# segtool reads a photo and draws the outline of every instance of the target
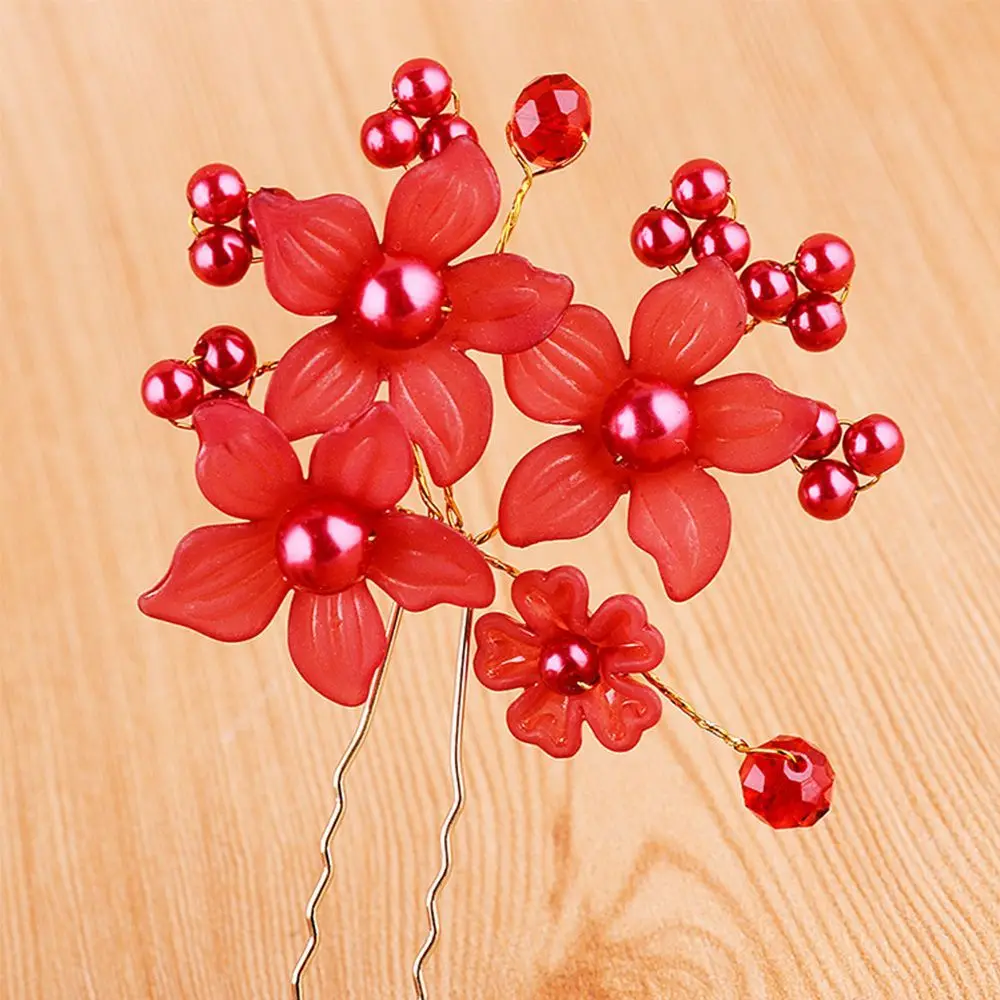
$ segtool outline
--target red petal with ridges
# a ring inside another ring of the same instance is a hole
[[[466,474],[477,462],[486,448],[492,425],[493,403],[489,385],[475,363],[449,344],[433,342],[422,348],[401,353],[389,376],[389,398],[413,441],[419,445],[425,457],[432,478],[440,486],[452,484]]]
[[[195,466],[196,479],[205,497],[222,512],[240,518],[254,520],[282,514],[294,501],[304,485],[299,460],[283,432],[263,414],[242,402],[219,399],[201,405],[194,411],[193,422],[201,443]]]
[[[322,326],[303,337],[288,350],[271,376],[265,403],[265,412],[292,440],[322,432],[356,418],[370,406],[375,397],[381,377],[375,362],[355,350],[352,343],[352,328],[347,322],[339,321]]]
[[[591,618],[585,634],[589,640],[602,648],[602,668],[608,673],[643,673],[652,669],[662,661],[665,649],[662,634],[653,625],[649,624],[645,607],[639,599],[631,595],[616,595],[605,600]]]
[[[409,439],[397,415],[386,403],[376,403],[372,408],[346,428],[328,431],[315,444],[310,461],[309,484],[320,491],[351,500],[373,510],[386,510],[399,502],[410,487],[414,472],[414,457]]]
[[[252,196],[250,205],[262,250],[265,278],[269,291],[278,303],[292,312],[304,315],[330,315],[341,312],[345,297],[352,289],[363,271],[378,264],[382,257],[375,228],[367,211],[356,199],[345,195],[330,195],[304,201],[262,190]]]
[[[380,613],[366,585],[360,583],[340,593],[326,595],[298,592],[293,596],[288,625],[288,645],[294,664],[307,683],[323,696],[343,706],[357,706],[365,701],[375,672],[386,652],[386,633]]]
[[[243,641],[259,634],[273,618],[288,589],[275,558],[274,522],[217,525],[199,528],[186,535],[177,546],[168,572],[156,586],[139,598],[139,609],[150,617],[185,626],[212,638],[229,642]]]
[[[517,464],[506,482],[499,505],[500,534],[508,543],[522,547],[544,540],[576,538],[585,535],[598,526],[609,514],[626,488],[626,479],[617,469],[601,443],[581,430],[548,440],[527,453]]]
[[[641,299],[633,318],[630,343],[630,366],[638,374],[661,376],[675,386],[684,387],[719,364],[738,344],[746,328],[746,304],[740,284],[733,270],[718,258],[708,257],[682,275],[657,284]]]
[[[524,691],[508,708],[506,718],[509,729],[517,739],[537,746],[553,757],[564,758],[572,756],[579,750],[582,740],[583,705],[579,696],[558,695],[543,684],[539,683]]]
[[[698,593],[713,579],[723,562],[728,548],[731,530],[731,517],[728,502],[720,486],[710,474],[688,462],[678,462],[663,472],[639,476],[633,482],[628,515],[628,531],[635,544],[651,554],[656,561],[668,596],[675,601],[686,600]]]
[[[476,623],[475,632],[477,646],[474,661],[474,670],[481,683],[491,690],[500,691],[531,686],[540,679],[539,660],[541,641],[528,628],[505,614],[494,612],[481,616]]]
[[[435,268],[445,265],[475,244],[487,231],[498,213],[501,195],[499,181],[489,159],[472,138],[461,137],[451,141],[440,155],[407,171],[395,186],[387,209],[383,245],[386,253],[417,257]]]
[[[522,412],[536,420],[549,423],[585,423],[598,416],[608,395],[627,377],[627,368],[621,345],[609,320],[598,310],[586,305],[574,304],[568,308],[549,337],[530,350],[504,358],[505,385],[512,401]]]
[[[534,570],[521,573],[511,584],[511,600],[529,628],[544,638],[560,632],[585,633],[588,620],[589,586],[586,578],[580,570],[571,566],[560,566],[548,571]]]
[[[695,434],[691,444],[692,455],[704,463],[732,472],[753,473],[770,469],[786,461],[800,449],[814,428],[819,407],[815,401],[785,392],[768,379],[757,374],[737,374],[712,381],[693,388],[687,396],[695,417]]]
[[[660,697],[656,691],[647,685],[629,677],[608,675],[600,683],[580,697],[584,716],[600,743],[608,749],[617,752],[624,752],[636,746],[643,732],[657,723],[662,715],[662,705]]]
[[[567,276],[537,269],[524,258],[511,254],[476,257],[446,270],[443,275],[452,309],[447,329],[458,346],[499,354],[509,354],[533,347],[551,333],[572,298],[573,284]]]
[[[381,518],[375,526],[375,536],[367,576],[406,610],[420,611],[441,603],[477,608],[489,606],[495,595],[495,586],[489,566],[474,545],[455,530],[439,522],[414,514],[394,513]]]

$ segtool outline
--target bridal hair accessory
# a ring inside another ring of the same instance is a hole
[[[821,352],[840,344],[847,330],[844,307],[856,263],[848,242],[828,232],[806,238],[791,261],[750,259],[751,243],[724,167],[709,159],[690,160],[675,171],[666,203],[640,214],[631,231],[631,248],[642,264],[668,271],[635,305],[625,349],[610,320],[594,306],[574,303],[572,280],[507,251],[526,197],[537,178],[569,166],[586,150],[592,131],[590,96],[567,74],[544,75],[529,84],[515,101],[505,138],[523,173],[492,254],[464,256],[493,226],[501,206],[500,183],[444,67],[431,59],[413,59],[396,70],[389,106],[362,123],[360,148],[374,166],[404,169],[390,197],[380,235],[365,206],[348,194],[299,199],[280,187],[249,189],[237,169],[217,162],[198,169],[189,182],[191,269],[215,287],[236,284],[257,264],[277,305],[318,322],[276,362],[260,362],[251,336],[232,325],[215,325],[199,336],[186,360],[157,361],[142,379],[146,409],[199,437],[194,476],[204,496],[229,521],[195,529],[181,539],[164,578],[138,600],[143,613],[230,643],[250,639],[268,627],[291,592],[286,634],[291,661],[311,688],[342,706],[362,706],[357,728],[334,773],[335,805],[320,842],[324,868],[307,905],[308,941],[290,979],[295,1000],[320,937],[316,910],[333,876],[332,843],[345,811],[345,778],[369,731],[403,615],[448,603],[461,609],[450,738],[453,801],[440,830],[441,863],[425,897],[429,932],[411,968],[416,997],[427,997],[424,966],[439,937],[438,896],[451,870],[451,833],[465,800],[462,748],[468,673],[504,698],[511,735],[559,759],[574,755],[588,732],[610,751],[629,751],[660,718],[664,700],[738,753],[743,802],[773,828],[811,827],[829,811],[835,773],[823,752],[800,737],[783,735],[755,744],[707,720],[658,673],[666,644],[637,596],[619,594],[594,601],[586,576],[571,565],[521,571],[490,550],[496,537],[514,547],[589,535],[627,495],[629,539],[653,559],[667,596],[681,602],[701,592],[721,569],[729,546],[732,510],[717,473],[752,474],[789,464],[799,473],[798,502],[813,518],[840,519],[903,455],[899,426],[881,413],[843,421],[831,405],[781,389],[760,373],[710,375],[749,336],[761,336],[764,323],[785,326],[798,347]],[[484,456],[494,419],[491,389],[473,357],[478,352],[501,355],[506,393],[522,413],[554,428],[553,435],[516,461],[499,498],[495,523],[471,527],[458,504],[458,484]],[[487,610],[495,601],[495,575],[509,579],[514,614]],[[314,438],[305,470],[292,442]],[[371,592],[374,585],[392,604],[386,623]],[[262,409],[254,393],[267,377]]]

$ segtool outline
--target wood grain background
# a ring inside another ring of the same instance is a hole
[[[280,625],[249,645],[228,647],[140,617],[133,597],[159,577],[180,534],[212,517],[191,479],[192,440],[144,415],[137,380],[152,359],[181,355],[208,324],[244,325],[271,358],[309,327],[271,303],[257,274],[232,291],[201,287],[187,271],[184,184],[194,166],[218,158],[237,164],[252,184],[283,184],[301,195],[350,190],[380,213],[394,178],[368,167],[355,148],[360,119],[387,102],[389,75],[402,59],[425,53],[446,61],[510,195],[519,175],[503,148],[502,129],[517,90],[539,72],[569,70],[595,97],[594,140],[585,158],[532,193],[514,245],[541,265],[573,274],[580,300],[600,305],[622,327],[653,275],[630,258],[626,235],[636,213],[664,197],[672,168],[691,155],[712,155],[728,164],[759,254],[787,259],[806,233],[830,228],[851,238],[860,258],[844,345],[827,356],[805,356],[775,327],[746,339],[737,363],[859,415],[877,409],[895,415],[908,433],[908,459],[841,524],[813,523],[796,509],[794,471],[727,481],[737,520],[733,550],[721,579],[687,606],[669,604],[647,559],[624,542],[623,509],[591,540],[511,555],[523,566],[572,559],[600,582],[595,597],[627,589],[642,595],[669,640],[672,681],[707,712],[753,740],[790,730],[816,740],[836,762],[840,786],[834,813],[811,833],[773,834],[741,808],[734,755],[674,713],[632,753],[618,758],[590,744],[570,763],[553,762],[505,733],[503,697],[472,689],[467,753],[471,802],[457,834],[458,865],[444,901],[445,939],[429,970],[435,999],[946,1000],[1000,997],[1000,767],[998,427],[1000,281],[1000,7],[992,0],[891,3],[401,0],[2,0],[0,28],[2,127],[2,721],[0,995],[15,1000],[280,998],[304,934],[300,910],[319,868],[315,844],[330,805],[329,773],[353,725],[353,715],[313,696],[290,667]],[[365,999],[408,996],[408,968],[424,932],[421,896],[437,865],[436,828],[447,804],[446,741],[457,611],[443,610],[408,619],[372,740],[357,769],[312,997]],[[470,519],[488,525],[504,475],[528,445],[548,434],[501,402],[490,455],[460,491]]]

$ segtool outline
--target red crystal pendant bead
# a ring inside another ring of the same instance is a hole
[[[881,414],[871,414],[850,426],[844,436],[844,454],[849,465],[856,471],[869,476],[881,475],[899,463],[904,453],[905,443],[900,427],[890,418]]]
[[[819,749],[797,736],[780,735],[762,745],[761,749],[781,749],[796,755],[795,762],[780,754],[748,752],[739,769],[745,805],[767,824],[776,829],[808,828],[818,822],[830,809],[835,774],[827,758]]]
[[[541,679],[549,688],[559,694],[570,695],[578,694],[597,683],[600,678],[599,661],[600,654],[596,647],[585,638],[568,634],[549,643],[543,648],[540,659]]]
[[[688,443],[694,424],[691,408],[683,394],[665,383],[632,377],[610,395],[602,412],[601,433],[605,446],[622,464],[639,471],[654,471],[665,467],[688,450]]]
[[[511,139],[528,162],[542,168],[552,168],[567,162],[580,153],[591,132],[592,123],[590,99],[585,89],[566,74],[549,74],[536,79],[526,86],[517,99],[509,126]]]
[[[814,462],[801,476],[798,491],[799,504],[810,515],[822,520],[837,520],[849,513],[856,499],[859,484],[855,472],[843,462],[827,459]]]
[[[256,349],[250,337],[237,327],[218,325],[206,330],[195,344],[193,355],[198,358],[196,366],[206,381],[219,388],[230,389],[247,382],[256,369],[257,359]]]

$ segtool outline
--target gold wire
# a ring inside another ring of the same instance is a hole
[[[253,390],[258,381],[262,376],[275,370],[278,365],[278,361],[272,361],[258,366],[251,375],[247,383],[244,393],[244,397],[249,401]]]
[[[515,567],[492,554],[484,551],[482,554],[486,562],[490,565],[511,577],[515,578],[520,575],[520,571]]]
[[[731,209],[731,218],[735,220],[738,218],[738,203],[736,197],[730,192],[728,195],[728,205]]]
[[[195,429],[193,423],[185,423],[175,419],[170,419],[170,423],[176,428],[187,431],[194,431]]]
[[[453,795],[451,806],[440,829],[439,841],[441,862],[439,869],[426,894],[425,905],[429,927],[428,934],[414,961],[412,969],[413,982],[418,1000],[427,1000],[423,971],[424,964],[436,945],[440,935],[440,924],[437,900],[438,895],[450,875],[452,864],[451,832],[465,804],[465,790],[462,752],[466,696],[468,683],[472,622],[473,613],[471,608],[464,608],[461,621],[450,735],[450,769]]]
[[[488,529],[474,536],[472,540],[477,547],[481,546],[492,539],[499,532],[499,526],[498,522],[494,522],[494,524]]]
[[[192,210],[189,215],[189,226],[195,237],[199,237],[202,231],[198,226],[196,213]]]
[[[435,501],[431,492],[429,477],[423,463],[422,454],[418,446],[414,443],[413,448],[415,463],[415,477],[420,497],[429,516],[438,521],[445,521],[445,516]]]
[[[791,458],[791,462],[798,473],[803,475],[808,470],[808,466],[802,462],[802,460],[797,456],[793,455]]]
[[[320,850],[325,865],[304,910],[309,930],[309,938],[290,977],[291,995],[294,1000],[302,1000],[302,978],[311,961],[319,942],[320,933],[316,917],[317,910],[332,880],[334,872],[332,842],[346,809],[345,777],[367,738],[381,692],[387,667],[392,653],[402,616],[402,608],[395,604],[389,623],[386,652],[372,679],[368,695],[354,733],[335,769],[332,780],[336,795],[335,803],[320,841]]]

